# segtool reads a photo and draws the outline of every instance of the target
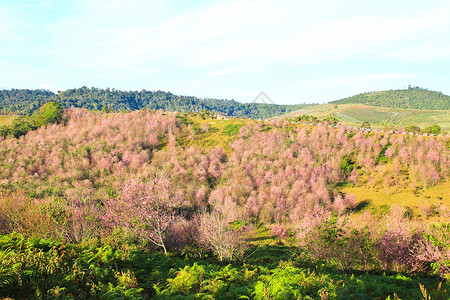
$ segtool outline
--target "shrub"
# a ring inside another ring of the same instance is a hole
[[[14,192],[0,195],[0,216],[3,228],[4,231],[8,232],[15,231],[33,237],[43,237],[51,235],[59,236],[54,222],[46,209],[45,200],[33,199],[29,198],[24,192]]]
[[[289,237],[289,233],[288,229],[284,226],[280,224],[274,224],[272,227],[272,235],[277,237],[280,240],[285,239]]]
[[[322,260],[329,264],[334,265],[343,270],[351,268],[360,269],[367,269],[373,265],[374,261],[374,240],[367,227],[357,228],[352,228],[348,223],[348,217],[325,211],[319,211],[312,215],[307,216],[299,226],[299,233],[298,237],[302,248],[307,257],[313,260]]]
[[[198,240],[199,244],[213,251],[218,257],[220,261],[229,261],[235,258],[241,258],[245,250],[248,246],[243,237],[243,228],[237,229],[233,228],[220,212],[215,211],[209,212],[204,211],[197,216],[198,220],[198,227],[199,235]]]

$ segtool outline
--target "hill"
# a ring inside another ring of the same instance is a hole
[[[65,108],[75,107],[76,108],[86,108],[90,110],[99,110],[106,109],[116,111],[130,111],[144,109],[159,109],[167,111],[181,111],[200,112],[206,110],[232,117],[240,117],[258,119],[264,119],[280,115],[300,109],[304,105],[281,105],[258,103],[242,103],[234,100],[214,99],[210,98],[204,99],[189,96],[175,95],[169,92],[140,90],[142,91],[123,91],[112,89],[104,89],[83,87],[59,92],[58,94],[45,90],[36,90],[20,89],[4,90],[0,91],[0,114],[30,114],[42,105],[47,102],[53,101],[61,103]]]
[[[432,91],[418,87],[409,87],[408,89],[402,90],[394,90],[364,93],[343,99],[330,102],[332,104],[353,104],[357,103],[362,104],[381,107],[399,108],[408,109],[431,110],[450,110],[450,96],[442,94],[441,92]]]
[[[369,122],[372,128],[383,129],[389,125],[394,125],[406,127],[412,125],[418,126],[423,129],[424,128],[436,124],[440,126],[444,132],[450,132],[450,117],[449,110],[426,110],[408,109],[394,108],[370,106],[356,103],[342,104],[337,104],[334,102],[328,104],[309,106],[295,112],[289,113],[281,118],[290,118],[302,115],[311,115],[323,120],[330,115],[349,125],[359,125],[363,122]]]
[[[10,134],[0,138],[0,273],[0,299],[33,299],[41,295],[51,298],[92,299],[195,299],[199,298],[222,299],[328,299],[328,291],[332,299],[420,299],[426,293],[428,299],[448,299],[450,288],[450,215],[449,182],[450,158],[449,137],[404,135],[328,126],[225,118],[209,118],[210,114],[174,113],[146,110],[127,112],[91,112],[85,109],[67,109],[59,122],[32,130],[17,138]],[[50,117],[59,104],[49,103],[40,108],[36,120],[58,121]]]

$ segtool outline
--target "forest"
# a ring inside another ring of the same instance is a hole
[[[392,90],[377,92],[369,92],[334,101],[330,102],[332,104],[340,104],[357,103],[374,106],[376,106],[409,109],[428,110],[450,110],[450,96],[446,95],[442,93],[418,87],[412,87],[410,85],[408,89],[400,90]]]
[[[69,89],[56,94],[46,90],[36,90],[22,89],[0,90],[0,114],[9,114],[20,115],[31,114],[42,105],[47,102],[58,102],[65,108],[85,108],[89,110],[120,111],[126,111],[139,110],[143,108],[170,111],[185,111],[194,112],[211,111],[226,116],[259,119],[264,119],[284,114],[299,109],[306,105],[282,105],[259,103],[242,103],[234,100],[214,99],[202,99],[195,97],[175,95],[169,92],[140,90],[142,91],[122,91],[114,89],[104,89],[81,87],[83,88]]]
[[[421,194],[436,188],[449,190],[450,145],[449,136],[423,136],[367,132],[316,122],[315,126],[282,121],[263,121],[238,119],[218,120],[204,114],[158,111],[147,109],[128,112],[96,112],[81,108],[59,109],[57,104],[47,103],[33,116],[36,125],[23,135],[5,134],[0,140],[0,297],[51,299],[426,299],[448,299],[450,292],[450,205],[448,198],[435,199],[434,206],[405,207],[397,203],[387,206],[377,206],[363,201],[342,188],[375,188],[392,194],[402,189]]]

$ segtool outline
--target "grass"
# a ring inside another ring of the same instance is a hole
[[[191,123],[192,129],[196,132],[193,140],[189,141],[189,137],[184,137],[183,144],[192,144],[207,148],[212,148],[221,147],[226,149],[228,144],[236,138],[241,127],[247,123],[252,121],[241,119],[217,119],[205,118],[194,116],[196,117],[188,117],[188,119]],[[201,128],[208,128],[206,131]]]
[[[450,182],[441,182],[436,185],[425,190],[421,189],[414,191],[409,188],[401,188],[391,187],[387,189],[379,186],[372,187],[366,184],[361,186],[349,187],[350,186],[341,187],[340,191],[346,194],[354,194],[359,204],[365,204],[366,209],[376,209],[397,204],[412,209],[414,216],[428,221],[429,222],[434,222],[438,220],[446,222],[450,222],[450,214],[442,213],[442,206],[450,208]],[[432,212],[427,217],[426,211]]]
[[[1,115],[0,116],[0,126],[6,125],[4,126],[9,126],[14,118],[15,118],[15,116]]]
[[[369,122],[373,128],[383,129],[388,124],[393,124],[403,126],[416,125],[422,128],[435,124],[440,125],[443,131],[450,132],[450,112],[442,110],[420,110],[378,107],[368,106],[360,104],[346,104],[340,105],[324,104],[307,107],[298,111],[287,114],[278,118],[294,117],[300,115],[312,115],[320,118],[324,118],[332,115],[351,126],[359,125],[363,122]]]

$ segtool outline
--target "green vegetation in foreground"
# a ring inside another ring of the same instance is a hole
[[[64,108],[74,107],[85,108],[89,110],[100,110],[113,111],[149,109],[158,109],[167,111],[192,112],[201,112],[206,110],[233,117],[238,117],[258,119],[264,119],[285,114],[297,110],[307,105],[281,105],[258,103],[242,103],[234,100],[216,99],[209,98],[201,99],[196,97],[176,95],[169,92],[140,90],[142,91],[123,91],[112,89],[104,89],[81,87],[83,88],[69,89],[55,94],[49,91],[43,90],[14,89],[10,90],[0,90],[0,113],[28,114],[32,113],[44,103],[52,101],[57,102],[62,104]]]
[[[430,277],[426,278],[373,272],[342,272],[323,265],[313,265],[302,262],[295,254],[297,249],[284,246],[262,245],[247,252],[245,261],[226,265],[221,264],[213,259],[202,259],[177,256],[166,257],[162,253],[145,251],[130,244],[122,244],[120,250],[108,245],[95,243],[82,245],[63,244],[59,242],[41,239],[28,239],[15,233],[0,236],[0,297],[15,297],[23,299],[196,299],[367,299],[371,298],[386,299],[424,299],[425,293],[436,299],[448,299],[449,282],[440,282],[439,277]]]
[[[374,92],[369,92],[338,100],[330,102],[330,104],[362,104],[381,107],[427,110],[450,110],[450,96],[442,94],[441,92],[431,91],[418,87],[410,87],[408,89],[402,90],[394,90]]]
[[[321,105],[316,105],[307,107],[295,112],[287,114],[276,119],[287,118],[293,118],[302,115],[311,115],[320,119],[324,119],[330,116],[332,116],[350,126],[358,126],[365,122],[369,122],[372,128],[379,129],[383,129],[387,126],[394,125],[405,127],[412,126],[418,126],[422,129],[431,126],[435,124],[440,126],[443,132],[450,132],[450,110],[420,110],[393,108],[376,107],[359,104],[325,104]]]

